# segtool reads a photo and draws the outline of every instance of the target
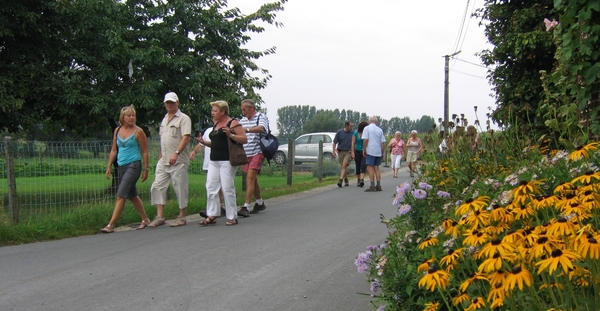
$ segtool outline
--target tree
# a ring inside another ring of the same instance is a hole
[[[316,108],[313,106],[304,105],[306,106],[288,106],[282,107],[277,110],[277,128],[279,133],[278,136],[282,141],[288,141],[293,140],[303,133],[303,125],[316,114]]]
[[[315,114],[312,118],[305,122],[303,128],[303,133],[322,132],[336,132],[340,129],[344,127],[344,121],[339,119],[339,114],[337,114],[333,111],[323,111],[321,110]]]
[[[163,117],[162,96],[169,91],[178,92],[182,108],[201,128],[211,122],[209,102],[218,99],[227,100],[231,105],[233,115],[239,114],[239,101],[243,98],[253,98],[260,103],[262,98],[255,92],[264,87],[271,76],[256,65],[253,60],[275,52],[275,47],[262,51],[252,51],[242,47],[251,39],[248,34],[265,31],[256,23],[278,24],[275,20],[276,12],[281,11],[286,0],[265,4],[255,13],[244,15],[237,9],[227,9],[225,0],[179,0],[161,1],[139,0],[80,0],[28,1],[9,0],[0,9],[0,72],[0,108],[7,117],[0,120],[0,130],[15,132],[43,121],[57,122],[85,136],[110,124],[114,127],[120,106],[135,104],[139,123],[154,127]]]
[[[479,12],[488,40],[494,47],[490,50],[483,51],[480,56],[484,64],[495,69],[489,70],[489,79],[494,87],[497,107],[491,114],[491,118],[501,126],[519,126],[525,131],[542,132],[545,128],[543,120],[537,116],[543,97],[543,88],[540,70],[549,71],[553,68],[555,47],[552,42],[552,35],[545,31],[543,20],[556,15],[556,11],[553,7],[553,0],[528,1],[486,0],[484,9]]]

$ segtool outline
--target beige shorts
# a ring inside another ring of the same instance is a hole
[[[415,152],[408,151],[407,153],[406,162],[410,163],[412,162],[416,162],[418,159],[418,154],[419,153]]]
[[[340,164],[340,165],[344,166],[345,165],[349,165],[349,164],[351,161],[351,152],[349,151],[338,151],[338,160]]]

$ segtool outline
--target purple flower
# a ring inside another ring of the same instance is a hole
[[[405,182],[399,186],[397,186],[405,192],[408,192],[406,191],[410,190],[410,184],[407,182]]]
[[[378,279],[375,279],[372,283],[371,281],[370,291],[372,292],[376,292],[378,287],[379,287],[379,284]]]
[[[400,215],[404,215],[411,211],[412,207],[411,206],[407,204],[404,204],[399,207],[398,212]]]
[[[368,247],[367,245],[367,250],[372,251],[377,250],[378,248],[378,246],[374,245],[369,245]]]
[[[443,191],[442,192],[441,190],[437,192],[437,195],[442,198],[450,198],[450,193]]]
[[[425,190],[421,189],[416,189],[411,192],[413,196],[417,199],[423,199],[427,196],[427,192]]]
[[[388,246],[384,243],[382,244],[381,244],[379,248],[382,249],[384,249]]]
[[[369,260],[372,253],[371,251],[365,251],[367,252],[359,253],[359,254],[355,260],[355,264],[357,267],[358,272],[361,273],[369,269],[366,263],[365,262]]]
[[[419,188],[423,189],[428,191],[433,189],[433,186],[430,185],[424,182],[419,182],[418,187],[419,185]]]
[[[382,305],[378,307],[377,311],[385,311],[385,305]]]

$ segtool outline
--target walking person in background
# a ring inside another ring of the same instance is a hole
[[[119,175],[119,183],[116,195],[116,203],[111,220],[107,226],[100,231],[104,233],[113,233],[117,221],[120,217],[125,207],[126,199],[129,199],[140,216],[142,220],[141,225],[136,229],[144,229],[150,222],[144,208],[143,203],[137,193],[136,184],[141,175],[144,182],[148,177],[148,156],[147,139],[143,130],[136,125],[136,113],[133,106],[126,106],[121,109],[119,120],[120,126],[114,130],[112,146],[105,174],[107,179],[110,179],[112,163],[116,160],[119,166],[115,173]]]
[[[335,159],[339,154],[338,160],[341,166],[341,170],[339,180],[337,184],[341,189],[343,180],[345,186],[349,186],[349,182],[347,177],[347,168],[354,157],[354,154],[352,150],[353,128],[354,124],[350,121],[346,121],[343,129],[338,130],[335,136],[333,141],[332,154]]]
[[[394,138],[393,137],[387,147],[390,148],[390,152],[392,156],[392,161],[393,177],[398,179],[398,172],[400,168],[403,155],[405,151],[405,143],[401,136],[401,132],[397,131],[396,130]]]
[[[364,187],[364,179],[366,171],[366,158],[363,154],[363,141],[362,136],[364,128],[369,124],[365,121],[363,121],[358,124],[357,130],[353,133],[351,150],[353,150],[354,154],[355,167],[355,171],[357,178],[357,187]]]
[[[377,126],[377,117],[371,116],[369,120],[369,125],[364,128],[362,136],[363,142],[363,155],[366,156],[366,163],[370,181],[370,187],[365,190],[365,192],[382,191],[381,184],[381,174],[379,166],[381,165],[382,157],[385,147],[386,140],[382,129]]]
[[[406,161],[408,162],[408,166],[410,170],[410,176],[414,178],[414,172],[416,169],[416,161],[417,163],[419,153],[422,151],[423,147],[422,142],[417,136],[417,131],[412,129],[411,135],[406,144],[408,149],[407,154]]]
[[[224,197],[227,221],[226,226],[238,225],[237,215],[236,194],[234,180],[237,167],[230,164],[229,157],[228,139],[241,144],[247,143],[246,133],[238,121],[229,117],[229,107],[227,101],[219,101],[211,102],[211,113],[214,124],[213,129],[209,134],[210,141],[206,141],[202,138],[198,138],[199,143],[211,148],[210,161],[206,182],[207,198],[207,207],[206,211],[207,217],[199,222],[200,226],[215,225],[219,207],[218,191],[222,190]]]
[[[179,214],[176,220],[170,227],[184,226],[187,222],[186,218],[186,210],[188,202],[188,171],[189,161],[188,146],[191,133],[191,122],[190,118],[179,110],[179,100],[177,94],[173,92],[168,92],[164,98],[164,105],[167,112],[160,125],[159,136],[160,134],[160,152],[158,161],[155,172],[155,179],[151,187],[151,203],[157,207],[157,217],[147,226],[156,227],[165,224],[164,211],[167,192],[170,182],[176,195],[179,207]]]
[[[241,111],[244,116],[240,121],[247,137],[247,143],[243,145],[248,159],[248,164],[242,165],[242,170],[246,175],[246,189],[245,202],[238,212],[238,216],[247,217],[251,214],[259,213],[267,208],[261,196],[260,186],[258,182],[258,174],[260,173],[265,157],[261,150],[260,143],[261,134],[267,133],[268,124],[268,120],[265,114],[257,112],[255,104],[251,99],[244,99],[241,103]],[[253,208],[250,212],[250,203],[254,195],[256,201]]]
[[[208,172],[210,161],[210,152],[211,148],[198,143],[190,154],[190,160],[194,160],[195,156],[202,150],[204,149],[203,168],[206,172]],[[220,215],[217,217],[225,216],[224,200],[222,190],[219,190],[220,211]],[[209,133],[213,131],[213,127],[208,127],[202,135],[202,139],[207,142],[210,142]],[[206,210],[201,210],[199,213],[201,217],[205,218],[207,217]],[[197,137],[196,140],[200,140]]]

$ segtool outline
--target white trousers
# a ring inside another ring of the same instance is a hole
[[[206,183],[207,197],[207,203],[206,212],[208,216],[216,217],[220,212],[220,201],[218,193],[220,189],[222,189],[226,213],[226,218],[229,220],[237,219],[236,191],[234,182],[237,166],[231,166],[230,161],[210,161],[208,170]]]
[[[402,157],[401,153],[400,155],[398,155],[392,154],[392,169],[399,168],[401,167]]]
[[[155,205],[159,204],[163,206],[166,202],[166,197],[168,188],[170,182],[173,186],[174,192],[175,192],[180,209],[186,208],[188,204],[188,165],[182,163],[174,165],[163,165],[162,161],[158,161],[155,172],[155,179],[151,187],[151,204]]]

